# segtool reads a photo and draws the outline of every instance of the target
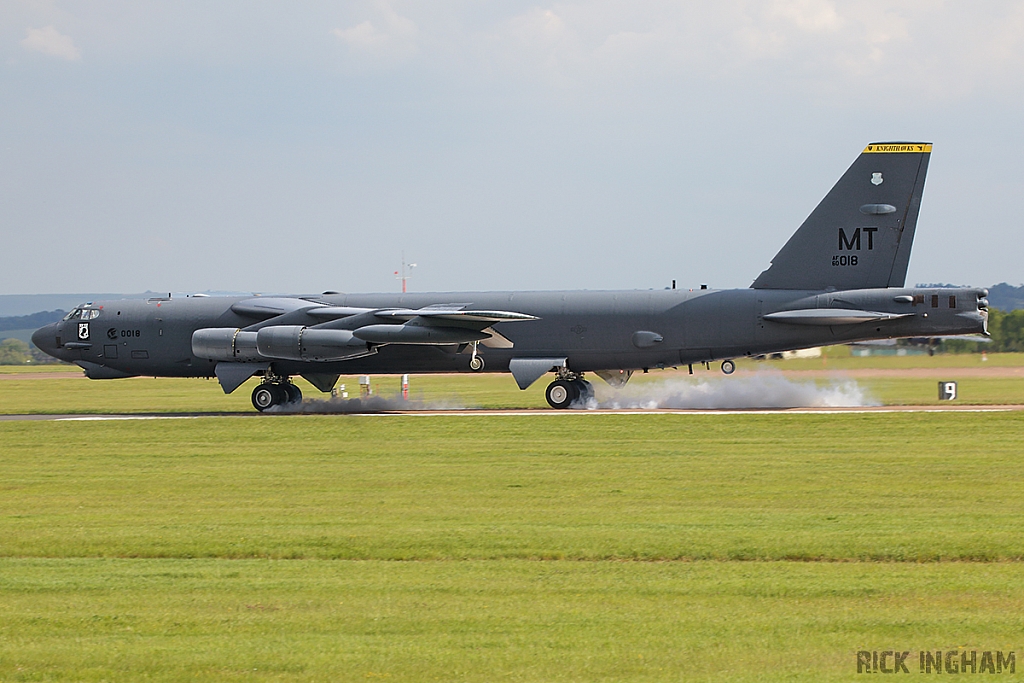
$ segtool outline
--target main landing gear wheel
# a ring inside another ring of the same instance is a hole
[[[470,369],[476,372],[480,371],[484,368],[485,364],[483,358],[479,356],[473,356],[470,360],[469,365]]]
[[[254,388],[251,398],[253,406],[259,411],[262,412],[276,405],[283,403],[287,398],[287,393],[280,385],[271,383],[263,383]]]
[[[576,385],[579,399],[585,402],[595,397],[593,386],[589,381],[581,379],[573,380],[573,384]]]
[[[727,375],[732,375],[736,368],[734,361],[727,360],[722,362],[721,368],[723,373]]]
[[[564,409],[569,407],[580,395],[580,388],[576,381],[562,380],[556,380],[547,387],[546,394],[546,400],[552,408],[559,409]]]
[[[252,392],[252,404],[258,411],[263,412],[276,405],[295,404],[300,403],[302,399],[301,389],[289,382],[282,383],[272,382],[259,384]]]
[[[295,385],[290,383],[286,383],[282,385],[286,391],[287,397],[286,403],[291,404],[297,404],[302,402],[302,394],[300,389]]]

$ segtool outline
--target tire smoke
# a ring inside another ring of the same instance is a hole
[[[402,411],[439,411],[462,410],[467,407],[456,401],[450,400],[426,401],[415,398],[404,399],[399,395],[391,397],[373,395],[368,397],[317,399],[306,399],[297,404],[286,404],[273,407],[265,411],[286,414],[360,414]]]
[[[676,378],[659,381],[640,382],[617,389],[595,382],[596,398],[572,403],[571,410],[641,410],[664,409],[714,410],[728,409],[771,409],[813,407],[858,407],[880,405],[856,381],[840,378],[822,381],[806,380],[796,381],[774,373],[757,373],[752,375],[703,379],[686,379]],[[453,399],[425,400],[421,398],[404,399],[399,394],[392,396],[375,395],[367,397],[316,399],[305,399],[302,403],[274,406],[265,412],[285,414],[360,414],[408,411],[455,411],[473,408]]]
[[[814,407],[860,407],[881,404],[868,396],[855,381],[838,379],[820,384],[812,380],[794,381],[776,374],[760,373],[749,376],[694,380],[678,379],[641,383],[616,389],[598,386],[596,398],[574,403],[571,408],[584,410],[649,409],[755,409]]]

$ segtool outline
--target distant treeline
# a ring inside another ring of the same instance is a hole
[[[18,339],[10,338],[0,341],[0,365],[48,364],[56,364],[62,362],[47,355],[40,350]]]
[[[1014,287],[1005,282],[990,287],[988,299],[992,307],[997,308],[1003,311],[1014,311],[1020,309],[1024,309],[1024,286]]]
[[[991,307],[1006,311],[1024,309],[1024,285],[1015,287],[1005,282],[988,287],[989,293],[987,297]],[[962,287],[962,285],[947,283],[918,283],[914,286],[921,288],[953,288]]]
[[[0,317],[0,331],[4,331],[30,329],[35,329],[62,319],[66,313],[64,310],[55,310],[53,311],[44,311],[22,316]]]
[[[945,340],[942,345],[944,350],[954,352],[1024,352],[1024,309],[1005,311],[995,308],[990,308],[988,328],[991,338],[991,342],[973,342],[961,340]]]
[[[978,347],[986,347],[992,351],[1012,351],[1019,352],[1024,351],[1024,308],[1007,312],[992,307],[989,313],[989,330],[992,340],[989,344],[979,344]]]

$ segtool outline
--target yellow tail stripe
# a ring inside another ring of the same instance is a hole
[[[869,145],[864,149],[863,153],[930,153],[932,150],[932,144],[918,143],[912,143],[910,144],[873,144]]]

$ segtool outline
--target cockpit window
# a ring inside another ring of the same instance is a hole
[[[99,317],[100,313],[100,309],[80,309],[76,308],[67,314],[63,319],[64,321],[80,319],[83,320],[90,320]]]

